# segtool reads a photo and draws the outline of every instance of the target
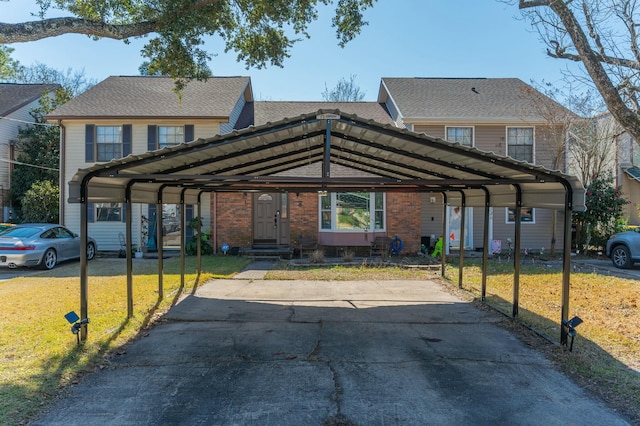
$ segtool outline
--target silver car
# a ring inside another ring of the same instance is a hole
[[[633,230],[614,234],[609,239],[606,246],[606,255],[610,257],[615,267],[626,269],[631,267],[636,262],[640,262],[640,228],[634,228]]]
[[[43,269],[53,269],[59,262],[80,257],[80,237],[61,225],[52,224],[37,224],[23,224],[8,228],[0,233],[0,267],[15,268],[19,266],[34,267],[39,267]],[[87,245],[87,257],[90,261],[95,257],[97,245],[93,239],[89,238]]]

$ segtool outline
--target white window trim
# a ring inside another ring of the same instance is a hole
[[[471,147],[475,147],[475,136],[476,138],[475,126],[461,125],[459,126],[445,126],[445,132],[444,134],[445,138],[443,139],[447,140],[448,129],[451,128],[470,128],[472,131],[471,145],[468,146]],[[463,146],[467,146],[468,145],[464,145],[460,144]],[[450,141],[448,142],[452,142],[454,141]]]
[[[123,157],[123,143],[124,145],[123,136],[123,125],[108,125],[96,124],[94,128],[94,155],[95,163],[102,163],[111,161],[115,159]],[[98,128],[118,128],[119,141],[116,143],[111,143],[108,145],[119,145],[119,156],[108,160],[99,160],[99,147],[102,143],[98,142]]]
[[[521,224],[524,225],[534,225],[536,222],[536,208],[531,208],[532,210],[532,216],[533,220],[531,221],[522,221],[521,219]],[[509,221],[509,207],[505,207],[505,224],[509,225],[513,225],[517,222],[513,221]],[[530,208],[525,206],[524,206],[521,208]],[[514,209],[516,209],[515,206]]]
[[[319,232],[332,233],[377,232],[386,232],[387,211],[386,202],[386,193],[381,193],[383,197],[383,228],[375,228],[375,222],[373,219],[375,216],[375,204],[371,203],[370,207],[371,217],[372,219],[370,228],[365,231],[358,229],[336,229],[335,213],[336,211],[336,202],[337,198],[335,192],[330,192],[323,196],[331,197],[331,229],[322,228],[322,202],[320,199],[321,195],[318,196],[318,228]],[[376,192],[367,192],[370,194],[374,194]],[[354,192],[362,192],[360,191],[351,191]]]
[[[509,129],[515,128],[518,129],[528,128],[532,129],[532,164],[536,164],[536,130],[535,126],[506,126],[505,131],[505,146],[506,156],[510,157],[509,152]]]
[[[184,142],[185,132],[185,125],[175,124],[177,125],[168,125],[162,124],[164,125],[157,125],[156,130],[156,145],[157,149],[160,149],[164,147],[170,147],[177,146]],[[160,128],[182,128],[182,133],[183,139],[182,141],[172,145],[167,145],[161,146],[160,138],[161,134]]]

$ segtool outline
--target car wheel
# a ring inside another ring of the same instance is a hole
[[[48,270],[52,269],[56,266],[57,262],[57,254],[55,250],[51,248],[50,247],[45,253],[42,260],[40,265],[42,269],[44,269]]]
[[[617,268],[626,269],[631,267],[632,263],[629,251],[627,247],[622,245],[617,245],[619,246],[614,247],[611,253],[611,258],[613,263]]]
[[[96,252],[95,245],[92,243],[88,243],[87,248],[87,260],[92,260],[95,256]]]

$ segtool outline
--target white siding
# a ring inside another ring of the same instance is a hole
[[[17,137],[19,128],[28,126],[27,122],[32,122],[33,119],[29,113],[35,107],[39,106],[38,101],[35,101],[9,114],[6,118],[0,119],[0,158],[4,161],[0,161],[0,189],[6,190],[10,189],[10,171],[11,167],[8,161],[13,159],[9,158],[11,150],[9,148],[11,143],[15,141]]]
[[[71,204],[67,201],[68,183],[79,169],[89,167],[96,163],[85,163],[85,124],[108,125],[115,125],[132,124],[132,154],[140,154],[147,151],[147,128],[148,124],[172,126],[177,125],[194,124],[194,138],[209,138],[219,133],[220,123],[211,120],[203,121],[192,120],[176,121],[172,120],[144,121],[129,121],[95,120],[87,123],[76,121],[65,123],[66,141],[66,146],[64,158],[64,188],[60,189],[65,191],[64,200],[64,217],[60,221],[75,232],[79,232],[80,225],[80,204]],[[125,233],[125,222],[95,222],[88,224],[89,235],[96,240],[99,250],[115,251],[120,249],[119,232]],[[141,206],[146,216],[146,205],[134,204],[132,208],[132,227],[133,243],[138,244],[139,240],[140,218],[140,210]],[[203,223],[206,230],[209,226],[210,214],[209,195],[202,195],[202,209]]]

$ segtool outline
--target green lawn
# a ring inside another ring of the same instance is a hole
[[[43,409],[66,386],[86,371],[91,371],[108,362],[107,356],[141,333],[182,294],[191,293],[196,286],[210,279],[232,276],[250,262],[247,258],[232,256],[203,257],[203,272],[199,278],[195,273],[195,258],[187,257],[185,288],[180,288],[179,259],[166,259],[164,271],[164,300],[158,302],[157,283],[157,262],[148,260],[134,262],[134,316],[127,320],[125,259],[96,259],[89,263],[89,339],[79,347],[63,315],[72,310],[79,312],[79,262],[72,262],[35,275],[0,282],[0,425],[23,424]],[[573,273],[571,279],[570,316],[578,315],[586,322],[579,326],[573,353],[557,345],[546,353],[582,385],[595,391],[636,419],[640,419],[640,309],[638,305],[640,282],[594,274]],[[530,265],[521,267],[519,320],[555,340],[559,339],[561,272],[544,266]],[[298,268],[283,262],[267,275],[267,279],[342,280],[437,279],[439,269],[427,270],[364,264],[357,266],[330,266],[314,265]],[[506,312],[511,312],[513,266],[506,263],[490,263],[486,301]],[[464,290],[471,296],[479,296],[481,277],[480,265],[467,262],[464,275]],[[448,265],[446,285],[456,291],[458,273],[456,265]]]

